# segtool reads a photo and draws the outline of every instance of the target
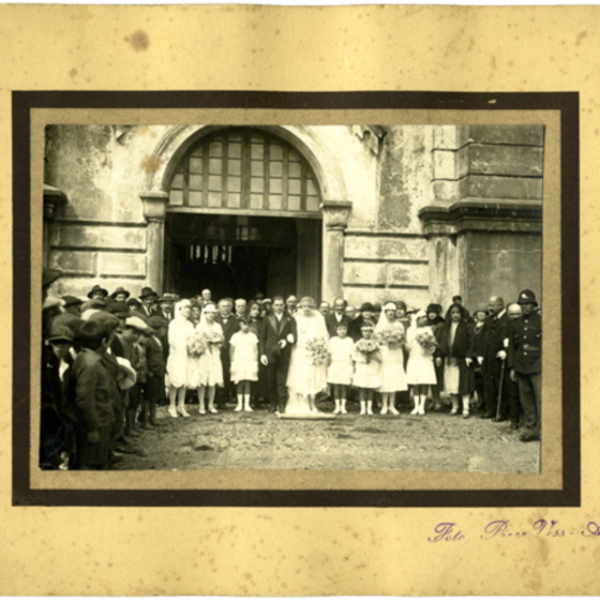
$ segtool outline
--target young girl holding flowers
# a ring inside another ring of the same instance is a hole
[[[353,381],[353,385],[359,389],[359,398],[361,407],[360,411],[360,415],[372,415],[373,391],[380,386],[379,372],[381,359],[381,354],[378,343],[373,339],[373,326],[369,324],[363,324],[361,328],[362,338],[354,345],[353,359],[355,363],[355,371]]]
[[[427,313],[421,309],[415,315],[415,320],[407,334],[407,344],[410,350],[407,366],[407,382],[413,389],[414,408],[410,413],[414,415],[425,415],[425,403],[428,387],[437,383],[433,359],[433,355],[437,346],[436,340],[431,328],[427,326]]]
[[[337,335],[331,338],[329,342],[328,349],[330,360],[327,375],[327,381],[333,389],[333,393],[335,404],[335,408],[332,414],[347,414],[346,404],[347,400],[347,388],[351,384],[353,372],[352,356],[354,348],[354,343],[350,337],[347,337],[348,328],[345,324],[341,323],[336,328]]]
[[[375,330],[375,338],[380,345],[382,358],[380,370],[380,391],[382,398],[382,406],[380,414],[385,415],[389,412],[394,415],[400,414],[395,406],[395,398],[396,392],[406,391],[408,389],[404,367],[404,352],[403,348],[406,341],[404,328],[397,316],[398,306],[393,302],[388,302],[384,306]]]
[[[250,406],[250,398],[251,382],[258,381],[258,336],[250,330],[249,318],[243,316],[238,319],[241,330],[233,335],[230,342],[231,380],[237,385],[237,405],[235,411],[253,412]]]

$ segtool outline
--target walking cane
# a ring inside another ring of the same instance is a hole
[[[501,373],[499,389],[497,405],[496,418],[497,421],[500,417],[500,411],[502,395],[503,387],[503,383],[505,371],[505,359],[502,359]]]

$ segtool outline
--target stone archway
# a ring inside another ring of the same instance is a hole
[[[332,299],[342,294],[344,233],[352,207],[348,197],[340,166],[315,127],[303,126],[261,126],[256,128],[272,133],[286,141],[297,149],[311,166],[320,186],[322,202],[323,223],[322,274],[322,298]],[[157,145],[148,163],[152,167],[145,170],[141,187],[140,196],[144,204],[144,215],[148,223],[147,239],[149,283],[155,290],[162,291],[163,279],[164,230],[168,198],[168,185],[179,161],[189,148],[202,137],[227,126],[201,125],[182,125],[173,127]]]

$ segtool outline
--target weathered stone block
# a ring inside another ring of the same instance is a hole
[[[51,245],[55,247],[71,247],[101,249],[121,249],[146,250],[146,228],[90,225],[80,225],[64,223],[56,223],[52,235]]]
[[[433,182],[433,186],[435,198],[437,201],[448,202],[455,201],[466,196],[468,187],[465,178],[458,180],[439,180]]]
[[[544,141],[544,127],[541,125],[514,125],[510,126],[502,125],[472,125],[468,127],[469,131],[469,137],[472,141],[485,143],[542,146]]]
[[[427,260],[427,242],[425,238],[404,237],[400,234],[396,237],[384,237],[378,238],[348,234],[345,238],[345,244],[344,253],[347,258],[378,258],[383,260],[396,259]]]
[[[387,286],[396,286],[404,284],[413,285],[429,285],[429,264],[408,264],[388,263],[387,268]]]
[[[49,261],[49,267],[60,271],[66,274],[77,275],[94,275],[94,257],[95,253],[89,252],[63,251],[55,250],[50,254]]]
[[[103,276],[145,276],[147,267],[146,254],[105,253],[102,252],[98,254],[98,273]]]
[[[465,180],[467,183],[467,195],[473,197],[495,198],[532,199],[542,199],[542,180],[538,179],[494,176],[484,176],[470,175]]]
[[[465,145],[468,140],[469,130],[468,126],[434,126],[434,139],[433,141],[435,149],[444,149],[455,150]]]
[[[355,284],[384,285],[386,281],[386,264],[382,263],[364,262],[365,263],[355,262],[346,262],[344,265],[344,275],[343,284]]]
[[[543,148],[528,146],[488,145],[472,144],[468,147],[469,153],[469,166],[468,173],[473,174],[484,174],[543,177]]]

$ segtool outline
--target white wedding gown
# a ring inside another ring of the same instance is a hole
[[[289,389],[289,397],[285,411],[285,415],[308,415],[313,413],[310,408],[308,397],[313,396],[327,388],[327,365],[313,365],[309,354],[306,348],[306,343],[313,338],[322,338],[327,344],[329,337],[324,317],[314,310],[311,316],[306,316],[299,312],[295,317],[297,325],[297,344],[292,348],[287,380],[287,385]]]

